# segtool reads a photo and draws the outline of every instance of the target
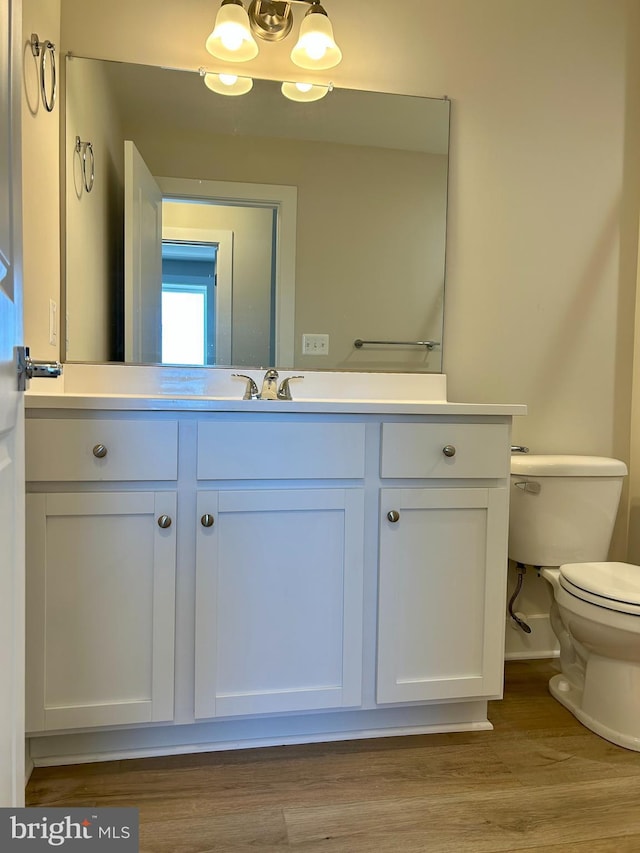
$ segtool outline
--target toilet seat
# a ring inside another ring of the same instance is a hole
[[[626,563],[610,562],[601,562],[597,563],[584,563],[566,564],[560,567],[560,585],[569,593],[586,602],[615,611],[640,616],[640,567]]]

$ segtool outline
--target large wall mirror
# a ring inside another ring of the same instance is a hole
[[[450,102],[439,99],[335,89],[320,101],[299,104],[283,97],[279,82],[255,81],[251,91],[240,97],[225,97],[209,90],[198,73],[68,56],[66,63],[66,232],[65,263],[66,361],[196,364],[215,366],[441,372]]]

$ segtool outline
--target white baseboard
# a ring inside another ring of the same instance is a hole
[[[559,649],[557,639],[551,628],[549,615],[544,613],[529,615],[518,612],[517,615],[525,621],[531,629],[531,633],[527,634],[507,616],[507,623],[505,637],[505,660],[522,660],[558,657]]]
[[[316,743],[327,743],[339,741],[443,733],[451,733],[493,730],[493,725],[488,721],[461,725],[457,724],[431,726],[405,727],[393,729],[375,729],[345,734],[328,734],[302,737],[298,736],[258,739],[252,742],[218,743],[197,744],[159,747],[148,749],[131,749],[116,751],[106,754],[100,752],[50,756],[44,756],[37,759],[37,766],[41,767],[158,757],[223,751]]]
[[[270,717],[238,718],[176,726],[145,726],[111,730],[81,731],[30,736],[31,757],[36,767],[235,749],[419,734],[486,730],[493,728],[487,717],[487,700],[471,700],[375,709],[286,715]]]
[[[526,651],[505,653],[505,661],[550,659],[559,657],[559,650],[554,650],[530,651]]]

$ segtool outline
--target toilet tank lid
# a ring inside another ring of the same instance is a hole
[[[627,467],[625,463],[619,460],[606,457],[570,455],[556,454],[554,455],[520,455],[511,457],[511,473],[521,475],[542,476],[540,477],[569,476],[577,477],[584,476],[596,477],[617,476],[623,476],[627,474]]]

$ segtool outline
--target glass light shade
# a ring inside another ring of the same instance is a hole
[[[221,73],[206,73],[204,76],[205,85],[211,90],[219,94],[230,96],[236,96],[245,94],[251,90],[253,86],[253,78]]]
[[[338,65],[342,58],[342,53],[334,40],[331,22],[325,14],[310,11],[303,20],[300,27],[299,38],[291,53],[291,60],[300,67],[312,70],[324,70]]]
[[[281,88],[282,94],[289,99],[298,102],[309,102],[316,101],[326,96],[329,90],[328,86],[304,83],[283,82]]]
[[[254,58],[258,55],[258,46],[250,31],[249,18],[243,6],[235,3],[230,3],[222,6],[218,12],[214,28],[206,41],[206,50],[218,59],[237,62],[247,61]]]

